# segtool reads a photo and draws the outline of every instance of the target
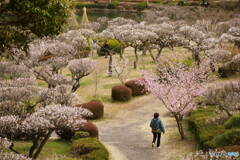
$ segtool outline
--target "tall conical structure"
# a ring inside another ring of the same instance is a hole
[[[87,15],[87,10],[85,6],[83,9],[83,16],[81,21],[81,25],[85,25],[89,24],[88,16]]]

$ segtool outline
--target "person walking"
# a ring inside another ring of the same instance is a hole
[[[152,130],[153,136],[152,146],[153,148],[157,139],[157,148],[161,148],[160,147],[161,133],[165,134],[165,129],[161,120],[159,117],[159,113],[154,113],[154,117],[151,121],[150,126]]]

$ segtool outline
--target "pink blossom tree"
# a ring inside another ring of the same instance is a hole
[[[143,72],[144,80],[142,82],[151,93],[158,98],[174,117],[177,123],[179,134],[180,132],[181,139],[185,138],[182,122],[185,115],[189,112],[197,107],[197,105],[194,99],[196,96],[200,95],[200,92],[203,85],[202,83],[208,78],[206,72],[201,69],[193,68],[187,68],[180,64],[169,63],[166,65],[160,66],[158,67],[157,76],[151,76],[149,73]]]

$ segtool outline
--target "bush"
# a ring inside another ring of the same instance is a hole
[[[93,100],[94,101],[90,101],[90,102],[79,105],[76,105],[76,107],[82,107],[87,109],[91,111],[93,114],[90,118],[89,116],[89,119],[95,119],[102,118],[104,114],[104,106],[101,101]]]
[[[114,53],[120,53],[123,46],[123,44],[119,41],[115,39],[109,39],[107,42],[108,46],[109,46],[111,51]]]
[[[219,67],[218,72],[219,76],[223,78],[225,78],[235,74],[230,65],[229,64],[228,62],[227,64],[225,64]]]
[[[90,135],[90,137],[94,137],[98,138],[99,135],[97,126],[92,123],[92,122],[89,121],[83,125],[80,129],[79,131],[81,131],[88,132]]]
[[[73,141],[73,143],[71,147],[71,152],[74,156],[82,159],[83,160],[108,160],[109,158],[109,154],[106,148],[102,145],[100,141],[99,141],[95,138],[83,138],[81,139],[80,139]]]
[[[141,85],[139,81],[144,80],[142,79],[138,79],[134,80],[131,80],[126,82],[125,85],[126,86],[132,90],[132,95],[134,96],[138,96],[143,95],[147,93],[147,90],[146,90],[144,85]]]
[[[75,132],[75,131],[70,128],[62,128],[58,130],[57,129],[56,133],[60,138],[66,140],[70,141],[73,136],[74,136]]]
[[[108,9],[113,9],[117,8],[118,4],[118,2],[116,1],[111,2],[113,3],[108,3],[107,6]]]
[[[75,130],[69,129],[71,128],[62,128],[56,131],[56,134],[63,139],[70,141],[75,135],[77,132],[81,131],[88,132],[90,136],[90,137],[94,137],[98,138],[98,129],[94,124],[89,121],[88,120],[85,124],[78,127],[80,129]]]
[[[218,72],[221,77],[227,77],[231,75],[233,75],[239,72],[240,72],[240,56],[238,55],[237,55],[233,57],[231,61],[226,63],[219,67],[219,68]]]
[[[231,118],[226,121],[224,125],[226,129],[229,129],[239,127],[240,129],[240,113],[235,113],[237,114],[234,114]]]
[[[88,8],[99,8],[103,9],[106,8],[106,4],[104,4],[98,3],[100,4],[94,3],[90,4],[84,3],[78,3],[76,6],[77,9],[81,9],[85,7]]]
[[[138,10],[143,10],[147,8],[148,6],[147,7],[147,2],[140,2],[142,3],[138,3],[135,8]]]
[[[81,131],[77,131],[79,132],[76,132],[72,139],[72,140],[76,140],[77,139],[90,137],[90,136],[89,132]]]
[[[118,101],[129,101],[131,98],[132,94],[132,90],[127,87],[124,85],[120,85],[112,87],[112,92],[111,96],[112,94],[112,99]]]
[[[226,130],[223,134],[219,135],[218,135],[211,140],[212,141],[210,141],[206,143],[212,148],[220,147],[230,145],[240,145],[240,129],[228,129],[230,130]]]
[[[106,41],[108,42],[101,46],[101,47],[99,51],[99,52],[96,53],[100,56],[105,56],[105,55],[110,53],[107,53],[111,51],[112,54],[121,53],[122,47],[123,49],[124,44],[119,41],[115,39],[110,39]]]
[[[195,136],[195,137],[200,145],[200,148],[205,149],[211,148],[207,142],[211,140],[216,136],[224,133],[225,130],[223,125],[210,124],[206,124],[206,121],[211,119],[217,116],[215,111],[215,107],[213,106],[209,106],[207,107],[197,107],[199,108],[195,110],[191,112],[190,112],[188,121],[190,130],[192,131]]]

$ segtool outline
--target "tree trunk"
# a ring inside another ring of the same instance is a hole
[[[210,70],[213,72],[215,72],[215,66],[213,62],[210,62]]]
[[[135,46],[134,51],[135,55],[134,68],[135,69],[137,69],[138,61],[139,60],[137,52],[137,48]]]
[[[112,68],[113,63],[112,65],[113,62],[112,55],[110,52],[109,56],[109,60],[108,69],[108,76],[112,77],[110,76],[112,76],[112,71],[113,73]]]
[[[198,64],[196,65],[200,65],[200,59],[199,52],[193,52],[192,56],[194,61]]]
[[[163,48],[159,48],[161,49],[158,49],[158,53],[155,59],[155,61],[159,61],[157,60],[159,59],[162,52]]]
[[[29,151],[29,157],[31,158],[33,156],[35,149],[39,147],[39,139],[37,138],[33,140],[33,144]]]
[[[148,50],[144,48],[142,51],[142,55],[145,56],[146,56],[147,51]]]
[[[152,54],[152,50],[149,50],[149,53],[154,63],[156,63],[156,61],[154,55]]]
[[[47,142],[51,135],[53,131],[51,129],[46,136],[40,144],[33,157],[33,159],[36,159],[38,157],[44,146]]]
[[[72,89],[73,94],[80,86],[80,79],[74,79],[74,80],[73,84]]]
[[[13,150],[14,144],[13,142],[9,148],[11,151],[17,154],[21,154],[19,152],[14,149]]]
[[[120,54],[120,59],[123,59],[123,53],[124,49],[122,48],[121,47]]]
[[[183,131],[182,121],[182,117],[181,117],[178,115],[174,115],[176,122],[177,122],[178,130],[180,134],[182,140],[185,139],[184,130]]]

